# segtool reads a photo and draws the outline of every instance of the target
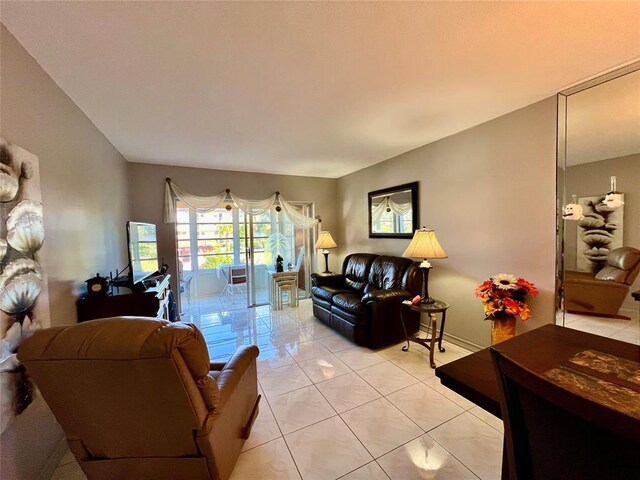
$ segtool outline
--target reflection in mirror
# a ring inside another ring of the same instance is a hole
[[[369,237],[398,238],[411,238],[418,222],[417,200],[418,182],[411,183],[368,193]]]
[[[640,62],[559,94],[558,151],[558,307],[557,323],[576,329],[640,345]]]

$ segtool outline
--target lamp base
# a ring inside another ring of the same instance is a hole
[[[328,258],[329,254],[328,250],[324,249],[323,253],[325,257],[325,271],[322,273],[331,273],[328,266]]]

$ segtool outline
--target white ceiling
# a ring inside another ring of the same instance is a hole
[[[640,153],[640,70],[626,75],[569,96],[567,100],[567,162],[568,166],[631,155]]]
[[[368,2],[50,2],[2,1],[0,15],[2,22],[129,161],[314,176],[339,177],[553,95],[562,88],[610,68],[640,57],[640,2],[469,2],[380,3]]]

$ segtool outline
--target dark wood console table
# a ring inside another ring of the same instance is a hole
[[[126,288],[127,292],[101,296],[86,296],[77,301],[78,322],[116,316],[139,316],[169,319],[169,296],[171,275],[168,274],[157,280],[157,285],[140,292],[131,292]]]

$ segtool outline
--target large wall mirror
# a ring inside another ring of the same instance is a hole
[[[369,238],[412,238],[414,230],[418,228],[418,182],[411,183],[385,189],[369,192],[368,197]]]
[[[640,61],[558,94],[558,250],[557,255],[558,301],[557,323],[572,328],[640,345]]]

